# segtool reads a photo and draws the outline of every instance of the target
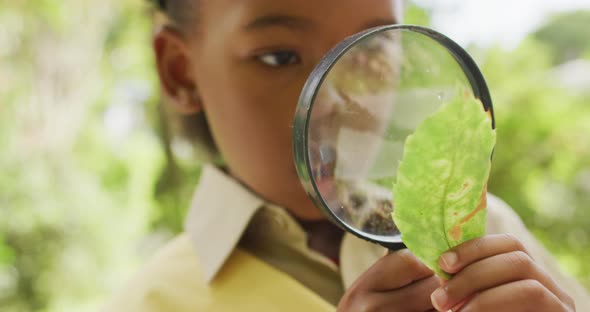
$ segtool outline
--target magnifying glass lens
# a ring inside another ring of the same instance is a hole
[[[301,95],[295,120],[294,146],[298,172],[307,191],[327,216],[348,231],[366,239],[384,244],[401,243],[400,235],[390,215],[395,208],[395,200],[392,196],[392,185],[396,178],[398,165],[403,155],[405,140],[425,118],[431,115],[444,103],[454,97],[459,90],[471,90],[491,109],[487,88],[481,74],[467,53],[449,39],[431,30],[413,26],[389,26],[367,31],[347,39],[328,54],[313,72]]]

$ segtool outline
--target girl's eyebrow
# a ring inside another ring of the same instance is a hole
[[[244,30],[251,31],[273,27],[281,27],[298,30],[307,30],[315,26],[315,23],[311,20],[306,18],[294,16],[286,15],[265,15],[256,18],[252,21],[244,26]]]

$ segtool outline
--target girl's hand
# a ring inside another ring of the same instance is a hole
[[[440,284],[441,280],[437,277],[408,250],[402,250],[386,255],[378,261],[356,280],[346,292],[338,305],[338,312],[351,311],[359,312],[378,311],[404,312],[409,311],[423,312],[428,311],[435,311],[430,299],[430,295]]]
[[[438,261],[445,272],[455,274],[453,278],[447,282],[432,294],[432,302],[438,311],[457,311],[466,312],[507,311],[570,312],[575,311],[575,306],[573,301],[529,255],[520,241],[511,235],[490,235],[463,243],[442,255]]]

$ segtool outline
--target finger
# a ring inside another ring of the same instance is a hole
[[[490,257],[494,255],[506,253],[514,251],[521,251],[528,254],[528,252],[524,246],[517,238],[510,234],[499,234],[497,235],[490,235],[474,239],[457,246],[446,252],[439,258],[439,263],[442,269],[447,272],[453,274],[458,272],[466,266],[474,262]]]
[[[421,262],[407,249],[403,249],[394,253],[389,254],[381,258],[372,266],[354,283],[352,287],[360,287],[375,291],[386,291],[401,288],[415,281],[421,280],[427,277],[433,276],[433,272]]]
[[[430,300],[430,295],[440,284],[440,279],[435,276],[431,276],[419,281],[417,281],[403,288],[391,291],[386,291],[374,293],[372,298],[374,306],[370,306],[369,311],[429,311],[435,309]],[[357,310],[360,311],[368,311],[366,310]]]
[[[463,300],[458,304],[453,307],[450,311],[460,311],[463,306],[469,302],[473,296],[470,296]]]
[[[542,285],[561,299],[565,299],[567,296],[561,289],[534,261],[529,255],[521,251],[514,251],[508,253],[496,255],[476,262],[466,267],[432,294],[433,304],[438,308],[444,310],[455,306],[470,296],[501,285],[520,280],[525,280],[530,279],[539,281]]]
[[[462,312],[481,312],[512,311],[517,312],[522,311],[551,312],[564,312],[569,310],[554,294],[545,288],[542,284],[535,280],[521,280],[490,289],[477,295],[460,310]]]
[[[413,283],[403,288],[396,291],[394,296],[391,296],[391,291],[389,296],[391,300],[397,302],[398,306],[404,307],[403,311],[425,311],[435,309],[430,298],[430,294],[440,286],[440,277],[432,276]],[[387,291],[382,293],[387,296]]]

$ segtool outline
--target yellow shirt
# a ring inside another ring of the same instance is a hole
[[[386,252],[384,248],[345,234],[341,244],[339,267],[320,254],[308,248],[306,234],[296,221],[283,209],[262,200],[215,167],[205,166],[185,224],[185,232],[171,242],[161,250],[144,266],[121,292],[105,307],[105,311],[310,311],[333,311],[344,290],[361,274]],[[490,194],[488,200],[488,233],[512,233],[521,239],[533,257],[575,300],[578,311],[590,311],[590,298],[585,289],[572,279],[562,274],[553,258],[534,238],[526,229],[516,214],[504,203]]]

